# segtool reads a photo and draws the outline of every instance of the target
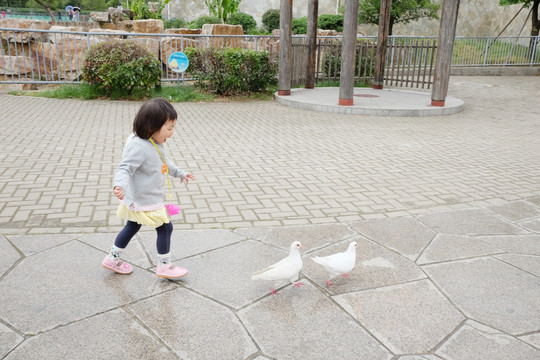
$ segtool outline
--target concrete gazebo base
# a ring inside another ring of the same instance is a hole
[[[396,89],[386,89],[378,90],[370,88],[354,88],[353,105],[341,106],[338,101],[339,93],[339,87],[330,87],[326,88],[305,89],[301,88],[292,89],[290,95],[286,96],[275,94],[276,101],[281,104],[297,108],[325,112],[364,115],[408,117],[447,115],[457,113],[463,110],[464,104],[462,100],[448,96],[443,107],[431,105],[431,93]]]

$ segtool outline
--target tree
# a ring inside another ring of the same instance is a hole
[[[438,12],[440,5],[431,3],[431,0],[392,0],[389,30],[389,35],[392,35],[393,25],[399,23],[403,23],[405,24],[425,17],[434,19],[438,19]],[[359,24],[379,24],[380,4],[381,0],[360,0],[359,5]]]
[[[530,34],[532,38],[529,43],[529,49],[528,56],[531,57],[535,48],[535,42],[534,37],[538,37],[540,28],[539,10],[540,0],[500,0],[499,5],[503,6],[507,5],[522,4],[527,8],[531,7],[531,30]]]
[[[54,26],[56,23],[56,17],[54,11],[54,10],[61,9],[63,5],[64,1],[65,0],[32,0],[36,3],[41,7],[45,9],[51,18],[51,20]],[[28,2],[26,6],[29,6]]]
[[[532,8],[531,15],[531,31],[530,36],[539,36],[540,25],[539,12],[540,0],[500,0],[499,5],[503,6],[507,5],[522,4],[527,8]]]
[[[84,10],[102,11],[106,11],[108,7],[106,1],[104,0],[82,0],[81,3],[81,8]]]
[[[209,14],[217,17],[221,19],[222,23],[227,23],[229,17],[235,14],[238,10],[239,5],[242,0],[205,0],[205,3],[209,10]]]

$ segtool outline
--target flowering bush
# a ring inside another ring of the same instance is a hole
[[[108,96],[118,97],[124,95],[130,95],[135,91],[147,91],[153,88],[159,83],[161,76],[161,64],[154,54],[150,53],[146,48],[132,41],[124,40],[111,40],[92,46],[85,58],[83,73],[83,80],[87,81],[89,85],[96,88],[98,92]]]

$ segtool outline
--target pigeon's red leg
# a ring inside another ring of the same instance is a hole
[[[272,295],[279,294],[279,292],[278,292],[273,288],[271,288],[271,291]]]
[[[295,284],[294,283],[293,287],[300,287],[304,285],[302,282],[299,282]]]
[[[327,285],[328,286],[330,286],[334,285],[334,284],[330,282],[330,279],[325,281]]]
[[[347,278],[351,276],[349,273],[345,273],[341,275],[343,276],[341,277],[346,277]]]

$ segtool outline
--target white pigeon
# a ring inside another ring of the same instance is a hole
[[[274,264],[264,269],[254,272],[251,277],[252,280],[270,280],[275,282],[276,284],[287,281],[293,283],[298,277],[300,271],[301,271],[303,264],[300,254],[300,249],[304,249],[299,241],[294,241],[290,247],[289,255],[285,258]],[[272,295],[279,293],[272,287],[271,289]],[[299,282],[293,285],[299,287],[304,283]]]
[[[351,242],[345,252],[338,253],[324,257],[313,257],[312,260],[321,265],[328,273],[330,277],[326,282],[328,286],[334,285],[329,281],[333,278],[340,275],[347,277],[351,275],[347,274],[354,268],[356,260],[356,249],[358,245],[356,242]]]

